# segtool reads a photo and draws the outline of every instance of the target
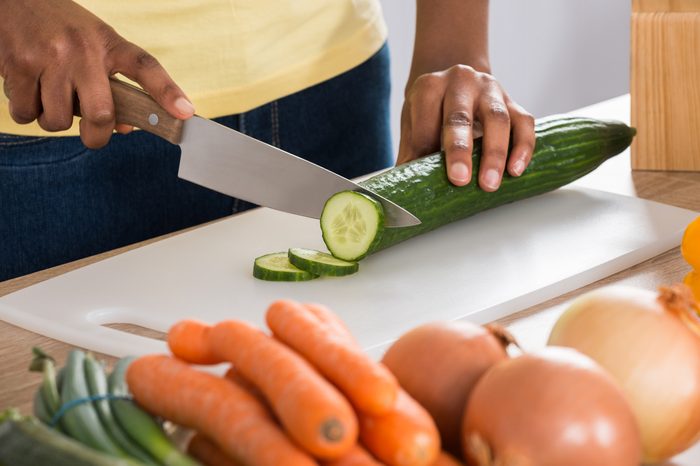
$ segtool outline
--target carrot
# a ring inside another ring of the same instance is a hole
[[[322,466],[383,466],[383,464],[378,461],[360,445],[356,444],[350,452],[336,460],[323,462]]]
[[[210,326],[203,322],[192,319],[185,319],[178,322],[168,330],[167,342],[172,353],[182,360],[195,364],[207,365],[222,362],[218,356],[211,351],[207,337]]]
[[[431,466],[465,466],[461,462],[445,451],[441,451],[437,459]]]
[[[344,322],[333,312],[325,306],[314,303],[305,303],[304,306],[322,323],[330,330],[340,337],[341,336],[347,337],[348,340],[357,346],[356,340]]]
[[[241,375],[239,371],[238,372],[233,365],[227,371],[223,377],[233,382],[238,384],[238,386],[246,390],[250,394],[252,395],[265,406],[268,407],[267,401],[264,396],[252,382]]]
[[[206,466],[243,466],[243,464],[230,458],[213,442],[200,433],[196,433],[189,442],[187,449],[188,454]]]
[[[360,439],[365,446],[376,458],[390,466],[429,466],[437,459],[440,452],[440,438],[436,425],[426,410],[407,394],[404,390],[400,389],[398,397],[393,409],[390,413],[380,416],[360,415]]]
[[[232,459],[247,464],[274,466],[278,465],[311,466],[316,464],[310,457],[291,442],[271,417],[267,409],[252,396],[232,382],[208,373],[200,372],[183,362],[165,355],[151,355],[138,358],[130,365],[126,376],[129,387],[136,401],[147,410],[174,423],[199,431],[215,442]]]
[[[397,380],[386,367],[367,356],[356,343],[351,342],[342,335],[336,321],[323,322],[304,305],[290,300],[278,300],[269,306],[266,316],[266,321],[274,336],[302,355],[345,394],[357,410],[378,416],[390,411],[396,399],[398,388]]]
[[[243,377],[249,380],[261,391],[289,435],[308,452],[321,459],[336,459],[346,453],[356,441],[358,429],[357,419],[350,403],[303,358],[287,347],[246,322],[229,320],[212,327],[192,321],[187,322],[187,328],[190,332],[180,331],[168,340],[176,356],[195,362],[205,360],[227,361],[233,364]],[[201,348],[201,353],[178,354],[177,349],[182,348]],[[181,344],[177,339],[203,339],[209,343]]]

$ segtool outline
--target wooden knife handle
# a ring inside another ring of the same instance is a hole
[[[158,136],[174,144],[180,144],[183,126],[184,121],[173,117],[145,92],[141,89],[110,76],[109,80],[115,109],[115,116],[116,122],[131,125]],[[80,106],[75,104],[74,109],[76,116],[80,116]]]
[[[151,97],[141,89],[110,76],[110,85],[114,101],[116,122],[134,126],[163,138],[174,144],[180,144],[183,126],[184,121],[172,116],[165,110]]]

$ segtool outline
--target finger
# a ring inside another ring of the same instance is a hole
[[[38,81],[34,79],[27,78],[19,79],[18,78],[12,79],[8,78],[4,82],[3,86],[5,94],[9,100],[9,111],[12,118],[17,124],[27,124],[37,119],[42,110]]]
[[[456,84],[449,87],[445,95],[443,116],[442,137],[442,146],[446,155],[446,163],[448,179],[456,186],[462,186],[470,183],[472,172],[472,160],[473,138],[472,128],[473,120],[473,101],[470,97],[468,88],[463,84]]]
[[[43,109],[37,120],[39,124],[44,130],[52,132],[68,130],[72,125],[73,121],[73,89],[70,82],[63,73],[51,72],[53,73],[47,73],[40,79],[41,99]]]
[[[511,118],[512,146],[508,160],[507,168],[509,173],[514,176],[520,176],[524,171],[528,165],[532,157],[536,141],[534,128],[535,122],[534,117],[517,104],[509,101],[508,108]]]
[[[482,122],[484,134],[482,142],[482,153],[479,171],[479,186],[485,191],[493,192],[499,188],[507,159],[510,134],[510,119],[507,108],[501,95],[485,94],[478,106],[478,118]]]
[[[194,114],[194,107],[184,93],[155,58],[144,50],[128,42],[125,42],[113,50],[114,71],[120,73],[141,85],[144,90],[151,95],[156,102],[173,116],[182,119],[187,119]]]
[[[100,70],[83,72],[85,79],[77,84],[77,92],[80,104],[81,119],[80,124],[80,134],[82,142],[86,147],[94,149],[100,148],[107,144],[115,128],[115,111],[107,74]]]
[[[407,97],[407,104],[410,110],[408,122],[410,138],[407,142],[407,147],[405,151],[405,157],[407,161],[423,156],[440,149],[440,132],[442,120],[442,102],[445,90],[445,79],[440,73],[432,73],[423,75],[416,79]]]
[[[403,107],[401,117],[399,147],[396,164],[399,165],[412,160],[413,154],[410,142],[411,138],[410,111],[410,107],[407,101],[405,101]]]
[[[130,125],[125,124],[117,123],[115,129],[116,132],[120,134],[128,134],[134,130],[134,127]]]

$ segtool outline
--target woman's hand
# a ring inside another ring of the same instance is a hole
[[[529,163],[535,145],[534,118],[512,100],[491,75],[463,65],[455,65],[446,70],[420,75],[407,90],[401,118],[401,136],[397,164],[404,163],[443,148],[445,152],[448,177],[453,184],[460,186],[468,184],[472,177],[472,159],[473,139],[483,131],[483,141],[478,180],[479,186],[486,191],[498,190],[505,168],[511,176],[520,176]],[[512,148],[508,150],[512,137]]]
[[[85,9],[70,0],[0,0],[4,20],[0,24],[0,74],[4,79],[4,91],[9,100],[10,114],[17,123],[26,124],[36,120],[42,128],[48,131],[67,130],[72,124],[75,98],[79,100],[81,118],[80,132],[83,143],[89,148],[99,148],[108,142],[115,127],[115,112],[108,77],[118,72],[138,83],[165,109],[176,118],[189,118],[194,112],[194,108],[185,95],[153,56],[120,36],[109,26]],[[120,126],[120,131],[128,131],[130,127]]]

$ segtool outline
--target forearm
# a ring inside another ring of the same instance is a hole
[[[413,57],[410,75],[407,84],[407,90],[417,77],[426,73],[443,70],[457,64],[469,65],[479,71],[490,72],[490,66],[488,54],[488,0],[417,0],[417,12],[416,31]]]

